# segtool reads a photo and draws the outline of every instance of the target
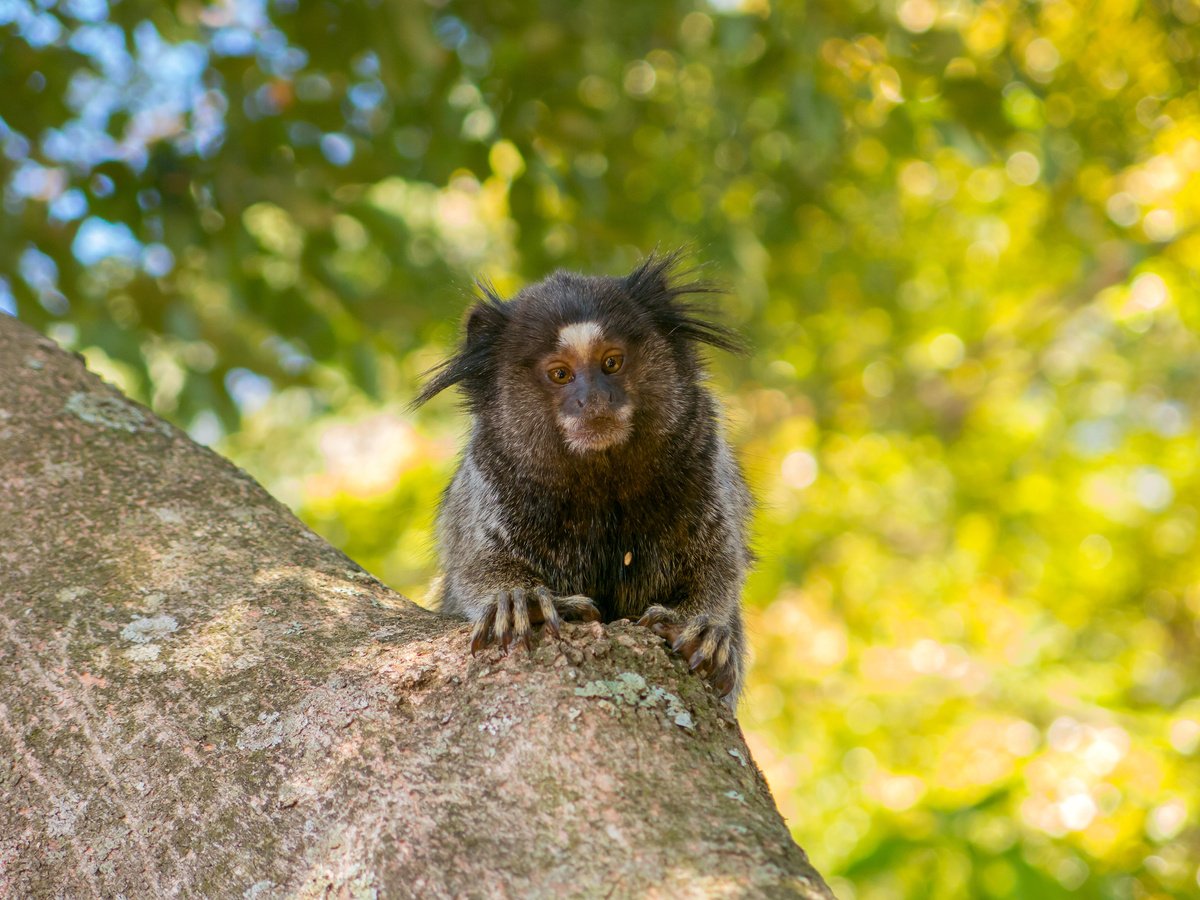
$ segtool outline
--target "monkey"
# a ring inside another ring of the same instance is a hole
[[[562,620],[605,621],[633,619],[657,633],[734,708],[744,677],[746,646],[740,596],[752,558],[746,533],[753,504],[742,471],[723,433],[720,409],[706,382],[702,345],[739,353],[745,346],[735,331],[714,321],[697,298],[719,292],[713,285],[679,275],[680,252],[647,256],[628,276],[591,276],[560,269],[505,300],[485,281],[467,315],[458,352],[430,371],[413,407],[458,384],[472,418],[471,434],[437,512],[437,528],[441,583],[436,599],[442,613],[472,621],[471,653],[491,645],[531,648],[532,627],[539,624],[557,638]]]

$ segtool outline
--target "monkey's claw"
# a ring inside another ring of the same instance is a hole
[[[557,597],[543,586],[527,590],[519,588],[499,591],[488,597],[483,613],[475,622],[471,642],[472,655],[492,644],[498,645],[506,654],[511,647],[520,644],[532,653],[532,627],[544,623],[547,632],[558,638],[560,633],[560,624],[563,619],[581,621],[600,621],[601,613],[588,597],[580,595]]]
[[[737,686],[739,658],[733,630],[727,625],[714,622],[706,615],[702,614],[683,619],[674,611],[666,607],[656,605],[649,608],[637,622],[639,626],[647,627],[666,640],[670,647],[687,661],[690,669],[706,679],[723,698],[729,696]]]

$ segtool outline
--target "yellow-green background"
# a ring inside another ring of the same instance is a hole
[[[1200,346],[1200,4],[1195,0],[995,0],[620,2],[144,2],[0,0],[0,306],[80,351],[107,378],[237,461],[365,567],[416,598],[431,577],[431,516],[467,424],[449,397],[408,414],[419,375],[450,347],[475,275],[509,292],[559,266],[622,273],[651,248],[686,244],[730,290],[723,313],[751,339],[750,356],[712,361],[733,436],[761,504],[754,530],[760,561],[745,594],[755,659],[740,718],[793,832],[842,897],[1162,897],[1200,894],[1199,471]]]

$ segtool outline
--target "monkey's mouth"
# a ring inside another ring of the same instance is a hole
[[[578,453],[594,452],[611,448],[622,444],[629,436],[631,429],[630,416],[620,414],[591,417],[563,417],[558,420],[566,444],[571,451]]]

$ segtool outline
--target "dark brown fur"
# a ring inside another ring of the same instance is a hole
[[[438,522],[442,568],[441,610],[477,623],[472,645],[529,643],[531,625],[543,622],[556,633],[560,616],[597,619],[636,618],[662,635],[733,703],[742,683],[745,641],[739,599],[750,557],[745,536],[751,502],[742,474],[722,434],[716,402],[706,387],[697,344],[737,349],[735,336],[703,318],[689,298],[712,291],[702,283],[683,283],[671,277],[676,255],[650,258],[625,278],[584,276],[561,270],[504,302],[488,288],[468,316],[465,339],[458,353],[437,370],[416,403],[459,384],[475,420],[470,441],[440,508]],[[562,335],[601,336],[572,345]]]

